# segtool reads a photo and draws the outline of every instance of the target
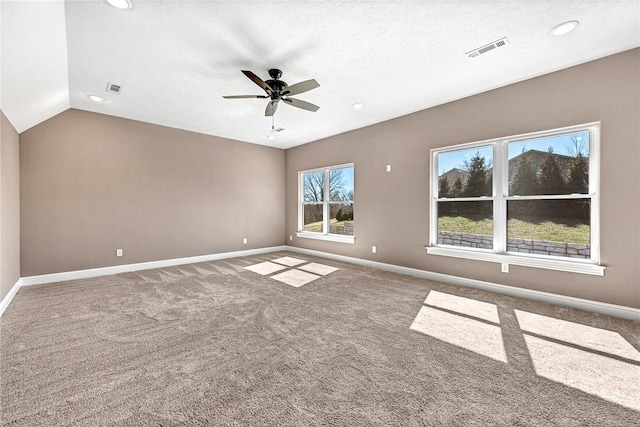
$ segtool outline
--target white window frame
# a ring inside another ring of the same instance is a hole
[[[463,144],[430,150],[431,160],[430,209],[430,244],[425,250],[430,254],[556,270],[603,276],[605,267],[600,264],[600,217],[599,213],[600,179],[600,122],[594,122],[585,124]],[[476,197],[469,200],[493,200],[493,249],[472,248],[437,244],[437,201],[459,201],[464,199],[438,198],[438,174],[437,155],[447,152],[479,147],[493,146],[493,195],[489,197]],[[508,196],[508,144],[577,132],[589,132],[589,194],[519,196]],[[507,252],[507,200],[562,199],[590,199],[590,259],[569,258],[523,253]]]
[[[354,163],[344,164],[307,170],[298,172],[298,230],[296,234],[297,237],[351,244],[355,244],[355,236],[342,235],[329,233],[329,219],[330,205],[334,203],[329,200],[330,171],[333,170],[348,168],[354,168],[355,174],[355,168]],[[322,172],[324,173],[324,200],[322,201],[323,209],[323,232],[316,232],[304,231],[304,185],[303,174]],[[352,205],[356,202],[352,199],[351,203]],[[354,189],[354,200],[355,198],[355,187]],[[354,178],[354,188],[355,186],[355,176]]]

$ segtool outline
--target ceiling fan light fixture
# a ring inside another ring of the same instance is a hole
[[[97,95],[87,95],[88,98],[93,101],[97,103],[101,103],[105,101],[105,99]]]
[[[354,103],[353,105],[352,103],[352,107],[356,110],[360,110],[363,109],[364,105],[365,104],[359,103]]]
[[[106,0],[110,5],[116,8],[124,10],[132,8],[132,4],[131,0]]]
[[[555,36],[559,36],[564,35],[572,31],[579,26],[579,21],[575,20],[571,20],[573,21],[568,21],[561,24],[553,28],[550,32],[551,34]]]

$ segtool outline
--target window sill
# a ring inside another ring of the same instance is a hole
[[[547,269],[591,275],[604,276],[605,267],[588,261],[567,261],[556,259],[550,259],[522,256],[507,254],[499,254],[491,252],[482,251],[464,250],[454,248],[438,246],[427,246],[426,250],[428,254],[492,262],[499,263],[504,263],[522,266]]]
[[[297,232],[296,235],[297,237],[304,238],[319,240],[329,241],[334,242],[351,244],[355,244],[355,236],[327,235],[318,233],[302,232]]]

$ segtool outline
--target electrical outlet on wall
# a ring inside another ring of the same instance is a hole
[[[386,172],[391,172],[391,164],[387,164],[386,167]]]
[[[291,241],[293,240],[293,236],[291,234],[289,237],[290,242]]]
[[[373,254],[377,253],[377,248],[376,246],[372,246],[372,253],[375,253]]]
[[[504,273],[508,273],[509,271],[509,265],[510,264],[502,262],[504,263],[501,263],[501,272]]]
[[[243,244],[247,244],[248,243],[248,239],[247,238],[243,238]]]
[[[116,249],[116,256],[118,257],[122,257],[123,255],[123,249]]]

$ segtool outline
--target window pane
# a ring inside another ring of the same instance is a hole
[[[493,201],[477,201],[461,202],[438,202],[438,233],[437,240],[438,244],[489,249],[493,248]]]
[[[518,195],[584,194],[588,193],[589,160],[589,132],[568,134],[552,137],[522,141],[509,144],[508,152],[509,160],[509,195]]]
[[[437,154],[437,165],[439,173],[438,198],[492,196],[493,164],[493,146],[485,146],[468,149],[445,152]]]
[[[354,235],[354,227],[353,204],[346,203],[344,204],[332,204],[329,205],[330,213],[330,219],[329,232],[330,234],[349,235]]]
[[[330,178],[329,188],[330,201],[353,201],[354,193],[354,167],[346,167],[348,168],[332,169],[329,174]]]
[[[511,200],[507,202],[508,221],[507,225],[508,251],[575,258],[590,258],[590,199],[566,199],[564,200]]]
[[[303,206],[304,231],[312,232],[316,232],[323,233],[323,204],[308,204]]]
[[[324,172],[320,171],[321,172],[312,172],[303,174],[304,196],[304,202],[320,202],[324,201]]]

